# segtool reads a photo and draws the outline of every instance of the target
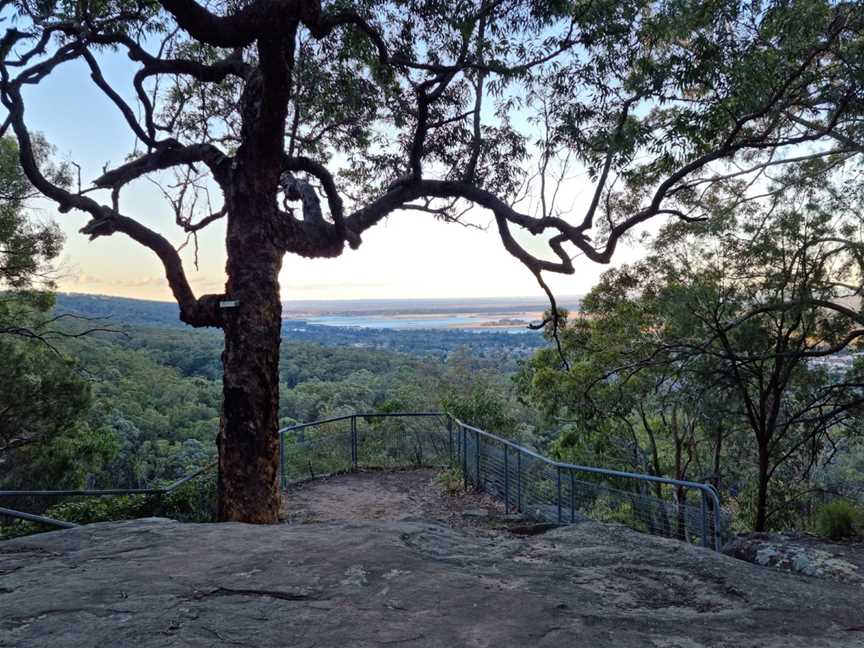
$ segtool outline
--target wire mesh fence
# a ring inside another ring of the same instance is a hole
[[[215,469],[218,464],[215,460],[167,485],[145,488],[117,489],[20,490],[0,490],[0,502],[9,498],[16,502],[16,509],[0,507],[0,520],[10,520],[15,524],[25,521],[56,528],[75,528],[79,523],[18,510],[20,508],[29,508],[43,511],[59,499],[69,498],[69,504],[83,504],[87,499],[109,497],[120,497],[127,501],[120,505],[128,507],[126,513],[133,510],[137,513],[146,511],[146,515],[163,515],[164,496],[169,496],[176,491]],[[184,511],[172,510],[172,518],[193,521],[202,521],[197,519],[203,515],[209,517],[213,516],[194,509]],[[98,518],[108,512],[109,508],[93,513],[79,514],[79,518]],[[209,499],[206,487],[202,499]],[[139,498],[137,502],[133,505],[129,498]],[[213,492],[213,508],[215,512],[215,492]],[[0,538],[4,534],[0,528]]]
[[[674,538],[720,550],[723,530],[729,526],[715,490],[710,485],[553,461],[515,443],[469,425],[441,412],[353,414],[280,429],[280,463],[282,488],[293,482],[362,468],[420,466],[452,466],[461,470],[466,488],[470,484],[503,500],[506,512],[520,512],[541,520],[564,524],[587,519],[621,523],[643,532]],[[39,497],[167,494],[215,466],[211,464],[164,488],[91,491],[0,491],[0,497]],[[0,515],[62,527],[75,525],[12,509],[0,508]]]
[[[295,426],[280,430],[280,449],[281,479],[283,488],[290,482],[305,479],[311,479],[352,469],[353,444],[352,432],[354,416],[344,416]]]
[[[506,512],[519,511],[542,520],[563,524],[589,519],[598,521],[620,523],[642,532],[678,539],[717,549],[721,547],[724,516],[716,493],[710,485],[557,462],[482,430],[457,422],[456,431],[459,461],[467,484],[471,483],[503,499]]]
[[[452,424],[448,416],[438,413],[372,413],[344,416],[290,427],[280,430],[281,475],[283,487],[292,482],[343,472],[359,468],[379,468],[413,466],[444,466],[450,463],[450,453],[452,446]]]
[[[711,485],[557,462],[507,440],[464,423],[443,413],[388,413],[351,415],[293,426],[280,431],[281,466],[283,487],[292,482],[367,467],[452,466],[461,470],[466,488],[471,485],[502,499],[507,513],[520,512],[538,519],[561,524],[590,520],[621,523],[638,531],[677,539],[721,550],[723,527],[728,528],[728,517],[721,508],[718,495]]]

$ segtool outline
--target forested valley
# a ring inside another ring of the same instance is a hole
[[[73,485],[135,487],[176,478],[209,461],[214,455],[221,394],[220,368],[221,336],[216,332],[161,328],[103,320],[72,320],[64,332],[100,328],[80,337],[51,339],[51,347],[5,339],[4,375],[11,376],[12,366],[22,378],[3,393],[8,421],[31,421],[27,427],[40,429],[38,442],[23,444],[7,462],[5,486],[52,487]],[[518,408],[510,378],[518,363],[507,347],[481,355],[454,344],[448,357],[354,348],[293,341],[289,334],[282,342],[280,364],[280,422],[282,426],[355,412],[439,410],[446,403],[470,415],[475,402],[516,425]],[[439,340],[448,333],[438,332]]]

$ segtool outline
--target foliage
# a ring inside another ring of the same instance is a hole
[[[107,521],[132,519],[148,516],[153,508],[152,497],[141,495],[90,497],[65,502],[55,505],[46,510],[45,516],[78,524],[88,524]]]
[[[216,470],[212,469],[204,474],[190,480],[169,493],[158,498],[153,514],[158,516],[186,522],[215,522],[217,518],[216,485]]]
[[[514,406],[507,392],[502,391],[500,372],[492,370],[485,370],[464,347],[452,355],[449,360],[447,373],[442,377],[441,396],[441,405],[443,409],[461,421],[495,434],[506,437],[517,437],[519,432]]]
[[[18,161],[18,146],[14,138],[3,136],[0,140],[0,335],[47,342],[51,320],[49,312],[54,302],[54,262],[60,253],[64,238],[58,226],[50,220],[40,220],[29,207],[29,201],[39,194],[24,173]],[[51,180],[64,187],[69,182],[68,171],[65,166],[55,167],[47,160],[52,150],[39,135],[33,138],[35,162]]]
[[[88,463],[84,445],[69,451],[70,462],[62,463],[59,451],[34,450],[33,461],[57,461],[57,470],[44,472],[47,484],[57,486],[61,471],[71,477],[68,483],[104,487],[146,487],[175,480],[208,462],[214,456],[221,390],[218,378],[221,335],[206,330],[188,331],[137,325],[138,320],[151,323],[151,311],[145,309],[136,315],[126,309],[127,301],[110,298],[88,299],[120,306],[117,317],[124,334],[102,333],[62,341],[62,351],[75,361],[47,354],[41,362],[60,362],[86,393],[86,400],[66,399],[65,408],[44,408],[56,414],[59,420],[78,416],[91,444],[102,450]],[[453,399],[468,422],[481,415],[485,425],[503,425],[498,431],[514,432],[514,420],[528,420],[513,403],[507,375],[491,368],[500,366],[496,359],[461,350],[447,365],[430,358],[389,351],[336,347],[288,341],[282,344],[280,417],[283,425],[354,412],[434,411],[442,409],[447,398]],[[483,384],[472,392],[473,400],[455,400],[452,384],[463,386]],[[25,469],[15,486],[34,487],[33,470]],[[499,340],[519,345],[518,336],[504,335]],[[87,367],[83,377],[75,367]],[[23,399],[33,402],[32,396],[20,394]],[[16,360],[22,372],[27,368]]]
[[[130,495],[91,497],[83,497],[62,502],[49,507],[43,513],[44,517],[80,524],[126,520],[144,517],[162,517],[187,522],[212,522],[216,520],[216,496],[215,471],[210,470],[207,474],[195,478],[180,486],[170,493],[162,495]],[[38,523],[16,520],[13,524],[0,525],[0,539],[7,539],[56,529]]]
[[[52,344],[61,334],[49,325],[58,319],[49,313],[54,301],[52,264],[62,248],[63,237],[53,222],[39,222],[28,208],[28,201],[38,194],[19,165],[17,142],[10,137],[0,137],[0,374],[2,381],[0,392],[0,487],[55,488],[80,486],[113,455],[115,448],[110,440],[89,425],[82,415],[91,404],[90,386],[79,374],[77,365]],[[40,136],[32,140],[36,163],[51,180],[65,186],[69,180],[66,167],[53,167],[47,160],[50,150]]]
[[[854,537],[864,534],[864,509],[846,500],[835,500],[822,506],[817,512],[815,518],[815,529],[818,534],[833,540],[840,540]]]
[[[152,498],[142,495],[130,495],[128,496],[113,496],[82,498],[53,505],[44,512],[45,517],[80,524],[133,519],[150,515],[152,510]],[[17,519],[13,524],[0,526],[0,538],[18,537],[46,531],[56,530],[55,527]]]
[[[448,495],[455,495],[461,493],[464,487],[464,479],[463,474],[460,468],[452,467],[441,471],[436,475],[436,480]]]
[[[862,400],[859,366],[832,373],[818,360],[854,343],[863,332],[861,310],[844,307],[849,291],[862,284],[859,217],[860,196],[844,187],[814,183],[797,176],[794,190],[785,185],[773,194],[769,206],[718,204],[712,218],[700,223],[675,223],[659,231],[645,260],[607,272],[584,299],[579,316],[565,319],[557,335],[563,356],[553,347],[540,351],[522,370],[517,380],[528,400],[541,409],[559,433],[553,449],[557,456],[573,461],[630,467],[634,470],[693,480],[710,480],[736,502],[738,510],[756,529],[793,527],[809,514],[805,498],[821,465],[850,456],[843,448],[853,447]]]
[[[599,522],[616,523],[625,525],[638,531],[644,532],[648,532],[648,527],[644,520],[640,518],[636,511],[632,502],[628,501],[623,501],[613,498],[601,496],[595,499],[586,514],[590,518]]]
[[[3,414],[0,420],[0,462],[10,460],[6,453],[25,450],[28,445],[48,441],[64,432],[74,436],[87,433],[80,421],[80,412],[89,405],[91,395],[89,385],[78,375],[72,362],[41,345],[29,344],[19,339],[7,339],[0,336],[0,368],[3,374],[3,388],[0,392],[0,410]],[[11,477],[8,470],[3,477],[5,482]],[[48,478],[57,471],[49,471]]]
[[[516,430],[517,421],[509,414],[510,404],[498,394],[481,386],[475,386],[467,393],[459,393],[451,391],[444,395],[442,403],[444,409],[460,420],[474,426],[498,435],[502,435],[506,437],[513,436]]]
[[[814,471],[814,484],[821,490],[858,503],[864,506],[864,437],[851,437],[838,446],[838,451]]]
[[[18,162],[18,145],[13,137],[0,137],[0,289],[23,291],[30,289],[50,290],[54,287],[51,275],[51,263],[59,254],[64,238],[57,225],[50,221],[38,222],[26,208],[27,202],[38,193],[25,175]],[[33,143],[37,163],[43,167],[43,172],[62,186],[69,183],[68,170],[64,167],[53,167],[48,160],[51,148],[38,136]],[[38,295],[24,293],[27,300],[38,300]]]

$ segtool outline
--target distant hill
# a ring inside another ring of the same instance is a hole
[[[548,307],[548,302],[534,297],[512,297],[514,298],[429,299],[312,300],[294,300],[283,302],[283,318],[300,321],[306,317],[326,315],[364,315],[393,316],[461,313],[465,312],[506,315],[510,313],[527,312],[541,312]],[[133,325],[168,327],[186,327],[179,319],[179,309],[176,303],[77,293],[57,293],[57,311],[73,313],[90,317],[106,317],[118,322]],[[560,307],[575,310],[579,310],[580,296],[561,296],[558,301]]]
[[[473,329],[429,327],[409,330],[316,324],[306,320],[315,316],[308,310],[305,316],[289,310],[284,315],[282,331],[286,343],[309,343],[342,348],[348,347],[396,351],[416,355],[446,357],[456,349],[465,348],[480,356],[500,358],[505,363],[528,355],[547,344],[542,335],[520,327],[518,332],[479,328]],[[133,299],[99,295],[58,293],[55,312],[107,319],[105,324],[143,329],[181,329],[193,335],[219,335],[215,329],[193,329],[179,320],[179,308],[175,303]],[[427,308],[458,308],[458,312],[471,309],[475,312],[508,313],[532,305],[527,301],[512,300],[507,307],[499,300],[479,300],[479,305],[460,300],[377,300],[344,302],[333,300],[330,313],[349,316],[362,308],[383,307],[382,302],[388,302],[392,311],[379,310],[373,311],[383,318],[403,314],[402,308],[416,308],[428,301]],[[429,309],[425,313],[437,312]]]
[[[68,293],[57,293],[55,311],[59,313],[70,313],[87,317],[106,318],[115,323],[136,326],[150,326],[164,328],[188,328],[185,324],[179,320],[179,308],[176,303],[145,300],[99,295]]]
[[[478,313],[503,313],[545,311],[549,305],[544,297],[523,297],[398,299],[302,300],[292,300],[283,302],[283,313],[285,317],[299,318],[304,315],[415,315],[461,313],[467,312]],[[560,308],[578,311],[582,296],[558,296],[557,301]]]

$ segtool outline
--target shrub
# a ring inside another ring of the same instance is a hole
[[[613,497],[604,496],[600,496],[593,503],[587,511],[587,517],[597,521],[608,523],[617,523],[645,533],[648,529],[645,523],[640,517],[632,502],[628,501],[620,501]]]
[[[81,498],[65,501],[51,506],[43,513],[44,517],[80,524],[119,520],[125,520],[152,515],[153,504],[144,495],[131,495],[129,496],[110,496]],[[57,527],[21,520],[0,527],[0,540],[29,535],[49,531],[56,531]]]
[[[216,520],[217,512],[216,470],[211,470],[206,473],[187,482],[172,492],[159,498],[152,514],[185,522],[212,522]]]
[[[463,488],[463,475],[461,470],[456,468],[449,468],[439,473],[437,479],[447,494],[452,495],[460,493]]]
[[[145,495],[109,496],[78,498],[53,505],[45,511],[44,517],[81,524],[111,521],[127,520],[144,517],[163,517],[186,522],[211,522],[216,520],[216,476],[214,470],[190,480],[169,494],[159,496]],[[13,538],[57,529],[40,524],[20,520],[0,527],[0,540]]]
[[[58,529],[19,519],[0,524],[0,541],[26,536],[47,531],[54,531]]]
[[[845,500],[837,499],[823,506],[817,511],[815,521],[815,530],[820,535],[836,540],[855,537],[860,534],[864,523],[864,510]]]
[[[46,517],[82,524],[88,524],[97,522],[132,519],[149,515],[149,510],[153,505],[145,495],[130,495],[128,496],[112,496],[90,497],[73,500],[54,505],[45,511]]]

